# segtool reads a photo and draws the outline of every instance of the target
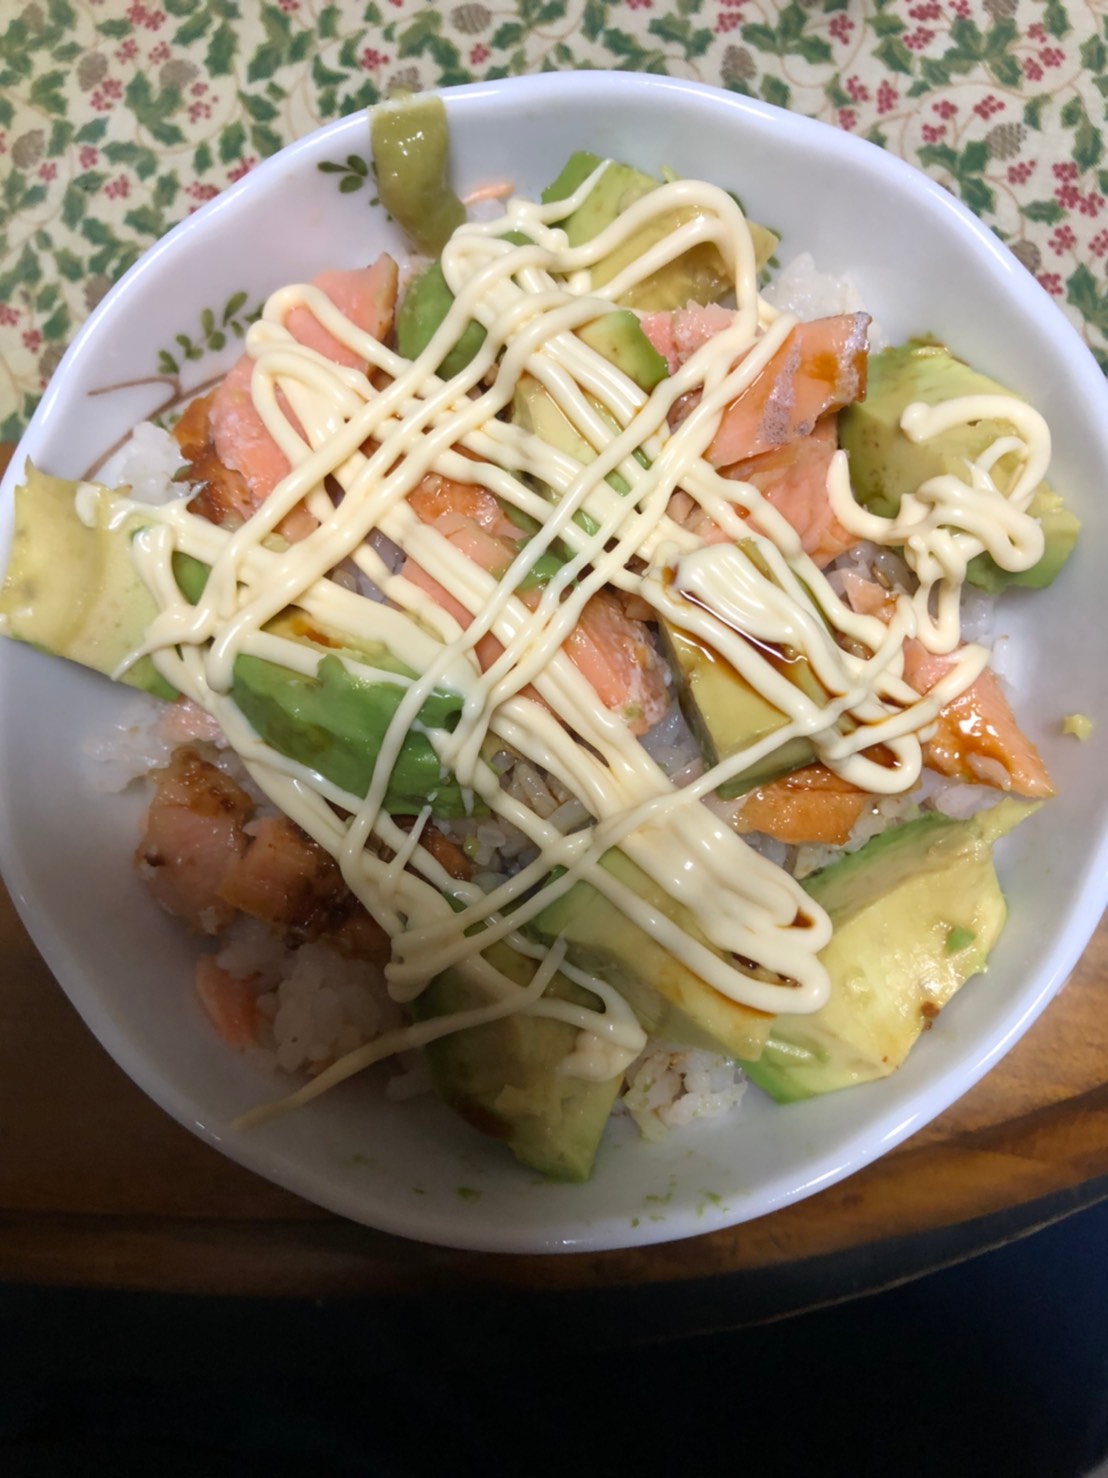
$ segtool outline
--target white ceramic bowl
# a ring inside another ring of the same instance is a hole
[[[571,150],[586,147],[655,171],[663,165],[734,188],[753,215],[782,233],[782,260],[807,249],[826,272],[850,274],[892,340],[927,330],[1031,400],[1046,416],[1056,441],[1053,480],[1086,522],[1080,550],[1052,590],[1009,598],[1002,623],[1018,656],[1019,716],[1058,780],[1059,797],[1000,847],[1000,867],[1012,917],[987,973],[962,992],[892,1080],[782,1109],[752,1091],[733,1119],[699,1124],[655,1146],[614,1125],[588,1186],[543,1184],[431,1100],[394,1106],[370,1075],[301,1112],[244,1136],[227,1127],[238,1112],[273,1094],[273,1086],[221,1045],[202,1016],[191,987],[195,948],[146,895],[130,864],[142,800],[98,793],[82,744],[112,727],[133,697],[89,673],[11,643],[0,643],[0,855],[6,880],[35,941],[89,1027],[139,1085],[182,1123],[252,1170],[355,1220],[411,1237],[462,1247],[515,1251],[613,1247],[682,1237],[753,1217],[826,1186],[888,1150],[955,1100],[1010,1047],[1060,987],[1097,922],[1108,884],[1104,738],[1108,731],[1105,582],[1097,561],[1108,547],[1103,479],[1108,462],[1108,390],[1079,337],[1023,268],[944,190],[883,151],[828,127],[725,92],[651,76],[577,73],[470,86],[446,93],[458,186],[508,178],[529,193],[553,179]],[[202,340],[201,314],[245,292],[249,309],[282,284],[402,246],[365,189],[345,194],[319,164],[368,154],[367,122],[362,114],[332,124],[268,161],[157,244],[101,304],[62,362],[16,455],[0,496],[0,539],[10,532],[12,488],[28,457],[53,474],[77,477],[165,396],[160,384],[97,391],[157,374],[160,348],[179,356],[177,334]],[[185,389],[226,367],[239,351],[233,336],[223,350],[183,365]],[[1099,725],[1089,744],[1061,737],[1060,718],[1080,709]]]

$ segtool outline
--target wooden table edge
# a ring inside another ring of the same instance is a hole
[[[721,1290],[731,1280],[777,1279],[798,1270],[864,1256],[876,1267],[898,1265],[897,1278],[916,1276],[942,1264],[939,1234],[962,1247],[955,1261],[1108,1195],[1108,1111],[1108,1084],[1073,1099],[947,1142],[907,1148],[819,1194],[827,1212],[824,1227],[846,1207],[866,1213],[848,1222],[836,1245],[818,1245],[803,1233],[816,1198],[709,1236],[638,1249],[538,1255],[476,1254],[406,1242],[324,1213],[304,1219],[163,1216],[57,1211],[0,1211],[0,1280],[8,1283],[172,1293],[293,1297],[462,1295],[490,1292],[607,1291],[702,1281]],[[925,1191],[935,1170],[960,1175],[977,1188],[964,1216],[951,1223],[940,1204],[930,1219],[906,1190],[912,1183]],[[935,1250],[914,1268],[887,1254],[899,1244],[931,1236]],[[956,1234],[1007,1215],[1009,1230],[1000,1221],[983,1241]],[[851,1297],[893,1276],[877,1273]],[[834,1301],[838,1279],[828,1283],[826,1301]]]

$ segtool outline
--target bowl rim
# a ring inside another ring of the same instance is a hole
[[[257,1138],[230,1135],[202,1120],[187,1088],[155,1071],[145,1057],[136,1053],[102,1000],[86,968],[57,929],[47,900],[35,885],[20,855],[8,803],[0,796],[0,869],[21,919],[62,989],[101,1044],[143,1092],[185,1127],[241,1165],[324,1208],[387,1233],[460,1250],[525,1254],[613,1249],[679,1240],[707,1230],[690,1209],[655,1226],[645,1222],[628,1236],[626,1219],[611,1218],[579,1237],[469,1224],[418,1206],[410,1215],[397,1207],[367,1210],[363,1199],[310,1165],[304,1166]],[[791,143],[832,136],[843,158],[864,161],[872,175],[895,181],[953,216],[967,248],[1009,271],[1017,262],[997,237],[960,202],[918,168],[863,139],[815,119],[709,85],[655,74],[592,71],[537,74],[436,90],[450,110],[467,111],[509,93],[544,106],[587,105],[601,88],[635,102],[669,95],[774,127]],[[1081,955],[1108,901],[1108,835],[1106,831],[1079,880],[1065,929],[1055,939],[1046,969],[1015,1011],[1005,1012],[970,1067],[960,1067],[952,1092],[948,1072],[935,1073],[907,1115],[895,1106],[871,1117],[866,1134],[853,1134],[844,1150],[825,1152],[811,1175],[796,1185],[796,1171],[762,1183],[753,1212],[742,1206],[712,1227],[732,1226],[822,1190],[882,1156],[961,1097],[1014,1045],[1055,995]],[[286,146],[178,224],[140,256],[91,313],[69,345],[15,451],[0,487],[0,504],[7,506],[26,459],[51,421],[68,372],[94,344],[118,302],[205,229],[215,213],[316,153],[325,142],[342,137],[368,116],[363,110],[331,121]],[[1038,333],[1069,340],[1067,354],[1091,402],[1099,401],[1108,423],[1108,385],[1081,336],[1044,290],[1021,304]],[[6,762],[0,735],[0,772]]]

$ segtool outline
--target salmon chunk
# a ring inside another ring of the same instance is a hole
[[[804,551],[821,569],[858,542],[858,537],[841,524],[832,510],[827,488],[828,475],[837,444],[835,416],[826,416],[818,422],[808,436],[734,464],[726,469],[725,477],[754,485],[770,505],[780,513],[800,536]]]
[[[224,465],[217,455],[211,425],[213,392],[190,402],[172,431],[187,465],[186,480],[198,488],[189,505],[189,510],[219,526],[238,527],[254,513],[254,498],[242,474]]]
[[[652,347],[667,360],[669,374],[673,374],[704,344],[731,325],[735,319],[734,311],[712,304],[704,306],[691,302],[686,307],[668,312],[647,313],[641,317],[641,326]]]
[[[195,982],[198,996],[207,1014],[224,1040],[233,1048],[242,1049],[253,1045],[257,1038],[258,1011],[257,1006],[257,992],[251,980],[234,976],[217,964],[213,955],[203,955],[197,964]]]
[[[362,269],[324,271],[313,279],[312,285],[320,289],[352,323],[380,342],[384,342],[392,327],[398,284],[397,263],[385,253],[372,266]],[[297,306],[288,315],[285,326],[297,341],[337,363],[360,368],[365,363],[353,351],[333,337],[317,320],[306,306]]]
[[[190,480],[202,483],[200,499],[195,501],[195,511],[217,523],[242,522],[252,514],[290,470],[290,464],[265,425],[254,404],[251,388],[254,360],[244,354],[211,394],[187,408],[174,433],[193,469]],[[391,330],[397,292],[398,268],[386,253],[367,269],[323,272],[313,281],[356,326],[382,342]],[[307,307],[300,305],[289,313],[286,326],[294,339],[337,363],[357,367],[365,362],[326,331]],[[316,525],[304,509],[286,519],[280,531],[291,539],[305,537]],[[283,411],[294,421],[286,404]]]
[[[1054,793],[1050,777],[1034,744],[1021,732],[994,673],[986,668],[968,689],[940,711],[934,736],[924,747],[924,764],[938,772],[970,783],[988,785],[1031,798],[1048,797]],[[904,679],[919,692],[927,693],[949,669],[952,658],[929,655],[919,642],[906,642]]]
[[[725,478],[754,486],[800,536],[804,552],[821,568],[857,543],[859,539],[841,524],[832,511],[827,486],[828,473],[837,445],[835,416],[828,416],[819,421],[808,436],[722,469]],[[705,544],[725,542],[730,538],[719,525],[689,494],[679,489],[671,497],[667,513],[675,521],[693,533]]]
[[[338,865],[330,854],[285,816],[261,818],[248,827],[248,845],[223,873],[218,892],[224,905],[269,925],[290,948],[309,942],[320,942],[349,957],[383,962],[389,959],[390,945],[387,934],[371,917],[344,880]]]
[[[856,313],[796,324],[784,342],[750,385],[725,409],[721,423],[707,453],[708,462],[723,469],[809,435],[820,418],[863,397],[866,383],[868,314]]]
[[[819,763],[800,769],[750,792],[739,813],[739,830],[764,833],[787,844],[820,843],[835,846],[844,846],[871,796]]]
[[[644,623],[628,616],[619,602],[603,590],[589,599],[576,626],[562,647],[608,709],[620,713],[634,734],[642,734],[660,720],[668,706],[665,669]],[[428,480],[408,498],[416,515],[482,568],[499,578],[517,555],[519,531],[504,516],[495,499],[482,489],[438,478]],[[409,557],[401,573],[451,615],[464,630],[473,620],[467,609]],[[483,670],[490,668],[504,651],[501,643],[489,633],[475,645],[475,654]],[[534,587],[517,592],[522,602],[537,607],[542,591]],[[524,696],[538,701],[533,690],[527,689]],[[514,537],[505,537],[505,523]]]
[[[183,920],[193,931],[214,935],[228,927],[236,909],[220,896],[220,887],[231,865],[247,851],[248,839],[244,828],[254,806],[249,796],[235,782],[187,746],[175,750],[168,766],[157,773],[156,788],[135,860],[154,898],[170,913]]]
[[[627,616],[619,602],[606,591],[599,591],[586,603],[579,622],[565,642],[564,650],[609,710],[619,713],[634,735],[641,735],[661,720],[669,705],[664,665],[653,644],[645,624]]]

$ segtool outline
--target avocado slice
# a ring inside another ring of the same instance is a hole
[[[84,495],[96,518],[88,528],[75,513],[76,483],[45,476],[31,466],[26,483],[16,489],[16,517],[8,569],[0,600],[0,620],[7,635],[110,676],[141,642],[158,609],[129,556],[129,541],[149,522],[137,511],[121,522],[116,515],[117,494],[96,484],[86,484]],[[403,685],[360,678],[347,671],[341,656],[410,678],[416,676],[380,644],[368,645],[310,622],[302,613],[289,609],[268,625],[267,631],[316,648],[322,654],[314,677],[244,654],[235,659],[232,694],[241,712],[269,746],[358,795],[366,793],[383,736],[405,692]],[[414,729],[406,737],[385,797],[385,808],[393,814],[417,814],[430,800],[433,815],[448,817],[472,814],[482,806],[442,768],[426,735]],[[435,689],[421,708],[419,725],[450,729],[457,721],[463,698],[449,689]],[[146,656],[126,672],[122,680],[169,701],[178,695]],[[198,600],[209,574],[205,564],[177,553],[173,570],[187,599]]]
[[[436,261],[426,268],[409,284],[402,297],[396,320],[397,350],[404,357],[413,361],[423,352],[446,317],[454,301],[440,264]],[[465,369],[479,351],[486,337],[484,327],[472,319],[435,371],[444,379],[450,379]]]
[[[525,374],[518,379],[513,395],[512,421],[535,435],[549,446],[586,465],[595,460],[596,451],[580,434],[544,386],[532,376]],[[605,482],[623,497],[631,491],[628,482],[619,472],[613,471],[607,475]],[[543,484],[548,497],[551,491]],[[598,415],[605,413],[597,406]]]
[[[1006,920],[1006,905],[993,869],[992,844],[1038,807],[1009,799],[965,822],[930,813],[879,835],[859,849],[804,881],[805,890],[828,912],[835,934],[820,956],[832,979],[831,997],[821,1011],[808,1015],[776,1016],[762,1057],[743,1071],[778,1102],[789,1102],[888,1076],[903,1062],[917,1038],[965,981],[982,970]]]
[[[739,751],[758,742],[787,724],[787,715],[771,704],[723,657],[693,635],[674,626],[663,618],[660,625],[672,670],[677,678],[679,701],[708,766],[713,767]],[[812,762],[815,754],[810,741],[801,737],[793,737],[717,790],[721,798],[730,799]],[[826,699],[806,661],[789,664],[790,672],[802,687],[821,702]]]
[[[466,218],[465,207],[447,182],[448,130],[445,109],[440,97],[430,94],[401,94],[372,108],[370,115],[371,151],[380,202],[419,250],[429,256],[439,253],[452,233]]]
[[[1005,387],[971,368],[940,344],[912,341],[870,356],[866,398],[846,408],[839,416],[839,442],[849,455],[853,488],[860,502],[877,514],[894,518],[904,494],[914,492],[923,482],[938,475],[953,475],[967,480],[967,463],[976,459],[1005,430],[1003,422],[987,421],[956,428],[923,442],[914,443],[899,429],[902,412],[913,401],[934,405],[950,399],[973,395],[1011,395]],[[1044,555],[1028,572],[1005,572],[987,553],[969,562],[968,581],[993,593],[1011,585],[1041,589],[1051,583],[1072,552],[1081,524],[1045,482],[1033,494],[1028,510],[1042,525],[1045,538]],[[1002,493],[1010,486],[1018,466],[1014,455],[999,460],[993,472]]]
[[[15,489],[15,516],[10,556],[0,600],[0,629],[12,637],[110,676],[131,651],[140,645],[158,608],[128,556],[128,542],[144,524],[137,514],[121,528],[111,523],[112,500],[89,489],[96,519],[90,528],[76,516],[74,505],[77,483],[47,476],[28,463],[26,482]],[[120,680],[167,700],[177,696],[147,655],[131,667]]]
[[[662,618],[660,628],[677,682],[679,700],[687,720],[700,745],[707,766],[712,767],[787,725],[788,716],[762,696],[729,661],[707,644]],[[733,798],[812,762],[816,752],[809,739],[798,736],[788,740],[717,789],[723,799]],[[761,654],[805,696],[822,708],[829,696],[806,657],[757,642]],[[742,539],[739,546],[767,580],[773,576],[753,539]],[[844,730],[853,722],[844,717],[835,726]]]
[[[352,675],[334,653],[321,657],[314,676],[306,676],[260,658],[243,653],[234,663],[232,693],[237,707],[266,744],[279,753],[303,765],[354,795],[365,796],[372,780],[377,756],[389,725],[407,690],[402,685],[361,679]],[[473,814],[477,803],[441,765],[425,733],[414,727],[407,735],[389,781],[383,805],[390,814],[415,815],[428,803],[436,817],[457,817]],[[436,690],[421,706],[416,723],[422,728],[452,728],[460,713],[464,702],[460,694]]]
[[[610,902],[606,896],[588,882],[580,881],[538,914],[529,927],[545,943],[563,938],[571,963],[600,974],[620,991],[649,1035],[750,1061],[760,1056],[774,1018],[730,1000],[692,972]],[[691,914],[623,853],[613,848],[602,856],[601,865],[619,881],[701,943],[708,943]]]
[[[621,301],[621,306],[646,311],[664,311],[686,306],[690,301],[704,304],[715,302],[734,287],[718,249],[710,243],[701,243],[633,288]],[[612,161],[585,202],[560,223],[572,247],[590,241],[640,198],[659,187],[658,180],[628,165]],[[597,287],[607,283],[677,227],[697,217],[696,207],[683,207],[637,231],[627,241],[592,268],[592,280]],[[542,194],[543,204],[569,198],[603,162],[599,156],[580,150],[572,155],[558,177]],[[755,249],[756,266],[761,267],[772,255],[779,239],[768,229],[748,222]]]
[[[604,1081],[585,1080],[559,1072],[562,1062],[574,1051],[578,1031],[568,1023],[540,1016],[515,1014],[437,1039],[424,1049],[433,1081],[440,1096],[477,1129],[505,1143],[522,1163],[553,1179],[581,1182],[589,1178],[600,1139],[622,1080],[622,1073]],[[485,996],[453,968],[438,976],[411,1007],[418,1021],[488,1004]],[[489,962],[522,986],[530,979],[535,965],[505,944],[492,945],[486,952]],[[546,995],[599,1009],[599,1001],[558,972],[547,988]]]
[[[600,181],[583,204],[560,223],[572,247],[583,244],[597,235],[622,213],[646,194],[659,187],[659,182],[651,176],[628,165],[611,160]],[[604,162],[600,156],[588,151],[574,151],[557,177],[541,194],[542,204],[551,204],[571,197]]]
[[[997,594],[1010,586],[1029,588],[1045,588],[1052,583],[1074,549],[1082,524],[1071,511],[1065,507],[1062,497],[1044,482],[1034,491],[1027,511],[1040,522],[1044,535],[1044,553],[1031,569],[1021,572],[1009,572],[998,565],[987,552],[977,555],[967,565],[967,578],[970,583],[991,594]]]
[[[578,337],[645,391],[649,391],[669,374],[667,361],[650,343],[636,314],[625,308],[602,315],[578,330]]]
[[[580,339],[619,369],[643,389],[648,391],[669,373],[666,361],[652,346],[635,314],[627,310],[616,310],[599,317],[578,330]],[[423,352],[445,319],[454,301],[440,263],[435,261],[412,280],[403,296],[396,319],[397,349],[403,357],[414,360]],[[486,337],[485,329],[473,319],[436,369],[441,378],[448,379],[460,373],[478,353]]]

